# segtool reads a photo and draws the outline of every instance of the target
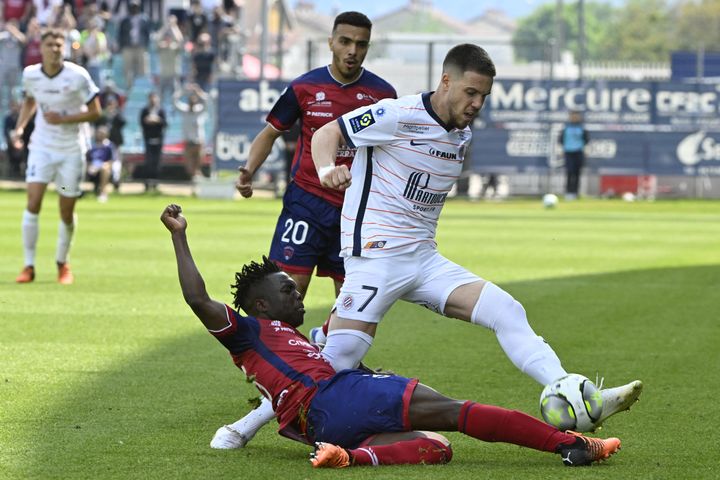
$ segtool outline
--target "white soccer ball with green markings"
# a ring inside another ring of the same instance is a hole
[[[570,374],[553,382],[545,387],[540,398],[540,408],[543,419],[549,424],[563,431],[570,430],[581,432],[593,431],[602,413],[603,404],[600,391],[592,381],[580,374]]]

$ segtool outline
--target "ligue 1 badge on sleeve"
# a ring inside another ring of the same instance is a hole
[[[370,109],[365,112],[361,114],[350,119],[349,122],[353,133],[357,133],[370,126],[375,123],[375,118],[373,117],[372,110]]]

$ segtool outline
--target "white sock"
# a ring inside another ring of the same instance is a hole
[[[373,342],[373,337],[363,332],[352,329],[336,329],[328,332],[326,343],[321,353],[330,363],[337,372],[346,369],[356,368],[362,360],[369,349]]]
[[[74,217],[73,223],[67,224],[61,220],[59,223],[56,256],[56,261],[61,264],[67,263],[70,248],[76,224],[76,220]]]
[[[25,262],[25,266],[34,266],[36,251],[36,246],[39,233],[39,226],[38,222],[39,214],[34,214],[26,210],[23,212],[22,223],[22,234]]]
[[[543,338],[535,334],[528,322],[524,308],[509,294],[489,281],[484,287],[471,315],[472,323],[481,325],[494,331],[501,346],[514,365],[542,385],[546,385],[567,374],[556,354]]]
[[[260,406],[250,412],[243,418],[229,425],[234,430],[250,439],[263,426],[271,421],[275,418],[275,412],[273,411],[272,404],[267,398],[263,397]]]

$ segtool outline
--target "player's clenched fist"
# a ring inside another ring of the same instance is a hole
[[[172,233],[184,231],[187,227],[187,222],[185,218],[182,214],[182,210],[181,206],[174,204],[170,204],[163,211],[160,218],[165,227]]]
[[[325,187],[343,191],[347,189],[351,184],[351,173],[346,165],[341,165],[337,166],[327,166],[323,167],[318,170],[318,176],[321,183]]]
[[[237,191],[245,198],[250,198],[253,194],[252,179],[252,175],[247,168],[243,167],[238,168],[239,173],[238,178],[235,184]]]

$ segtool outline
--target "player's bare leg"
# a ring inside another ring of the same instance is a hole
[[[447,431],[457,431],[483,441],[510,443],[537,450],[560,454],[565,465],[570,466],[585,466],[597,461],[605,460],[620,449],[620,440],[616,438],[601,439],[593,438],[570,432],[562,432],[551,426],[522,412],[507,409],[500,407],[451,399],[424,385],[418,384],[411,398],[409,416],[411,425],[418,430]]]
[[[39,214],[41,209],[43,197],[46,190],[47,184],[43,183],[32,182],[27,184],[27,202],[22,221],[22,232],[24,255],[24,267],[20,274],[16,277],[16,282],[21,283],[28,283],[33,281],[35,277],[34,267],[37,241],[39,233]]]

